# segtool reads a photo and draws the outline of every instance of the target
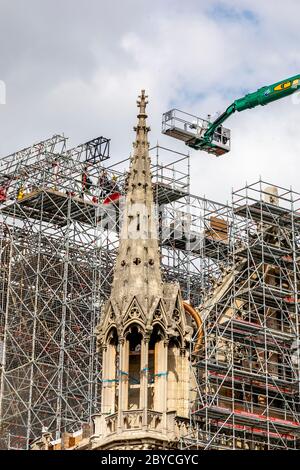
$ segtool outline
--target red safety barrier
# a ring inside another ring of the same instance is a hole
[[[114,192],[116,193],[113,193],[108,196],[104,199],[103,204],[108,204],[113,202],[117,202],[120,199],[121,195],[119,192]]]
[[[6,201],[7,195],[7,189],[8,188],[0,187],[0,202],[2,202]]]

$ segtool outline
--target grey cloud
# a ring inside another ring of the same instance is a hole
[[[102,134],[112,138],[113,159],[125,158],[130,152],[136,113],[135,100],[140,88],[146,88],[149,94],[149,119],[152,130],[150,137],[153,144],[158,140],[165,145],[181,151],[188,150],[182,144],[160,135],[161,114],[173,104],[182,109],[201,116],[223,110],[231,101],[247,91],[299,72],[299,33],[298,22],[300,7],[298,0],[286,0],[284,9],[275,7],[276,1],[266,2],[255,0],[200,1],[192,0],[143,1],[133,0],[106,2],[102,0],[0,0],[0,80],[5,80],[7,87],[7,104],[0,107],[0,155],[8,153],[47,137],[55,132],[65,132],[73,145]],[[219,200],[229,198],[232,185],[238,187],[260,175],[283,185],[297,184],[298,126],[300,106],[293,105],[288,99],[282,102],[234,116],[228,124],[233,133],[233,151],[221,159],[214,159],[203,153],[192,151],[192,187],[194,191]],[[210,13],[222,3],[238,12],[249,10],[259,21],[237,20],[225,21]]]

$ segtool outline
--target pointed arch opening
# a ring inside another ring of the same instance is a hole
[[[179,377],[179,371],[180,344],[178,340],[174,338],[169,341],[168,350],[168,401],[167,405],[168,411],[177,411],[179,406],[178,400],[179,395],[178,390],[180,386],[180,381],[181,377]]]
[[[154,325],[152,333],[150,337],[148,353],[148,367],[149,371],[148,378],[148,408],[158,411],[162,411],[163,406],[162,399],[163,394],[162,393],[163,382],[166,378],[167,372],[165,365],[164,351],[165,347],[164,343],[165,341],[165,333],[159,324]]]
[[[127,363],[128,375],[128,398],[127,409],[130,410],[139,409],[140,404],[141,382],[141,351],[142,333],[139,326],[133,323],[127,330],[125,335],[126,339],[126,349],[128,352],[127,358],[128,364]]]
[[[106,337],[106,347],[104,351],[103,358],[102,385],[102,412],[106,414],[112,414],[116,412],[118,408],[118,383],[119,355],[119,344],[117,331],[114,326],[108,333]]]
[[[168,386],[167,409],[169,411],[175,412],[177,416],[187,417],[189,416],[190,390],[193,386],[193,378],[190,374],[190,367],[188,350],[182,346],[182,339],[179,335],[177,338],[174,337],[170,339],[168,346]]]

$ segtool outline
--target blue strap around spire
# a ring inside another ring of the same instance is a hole
[[[168,371],[164,372],[160,372],[153,375],[156,377],[167,376],[168,375]]]
[[[118,379],[100,379],[101,382],[103,383],[107,382],[106,383],[118,382],[120,380]]]

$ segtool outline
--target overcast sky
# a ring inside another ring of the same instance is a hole
[[[0,79],[6,83],[6,105],[0,105],[0,155],[8,154],[57,133],[63,133],[70,138],[70,147],[102,135],[111,138],[111,154],[114,161],[129,156],[134,135],[132,129],[136,119],[136,99],[140,89],[145,88],[149,96],[149,123],[152,129],[150,140],[181,151],[187,150],[183,143],[161,135],[161,115],[173,106],[201,117],[223,110],[235,99],[260,87],[300,73],[300,0],[106,0],[0,0]],[[203,152],[191,151],[192,192],[223,202],[230,197],[232,186],[236,189],[261,177],[268,181],[300,191],[299,171],[300,143],[300,105],[287,98],[273,104],[236,114],[227,122],[232,131],[232,152],[218,159]]]

